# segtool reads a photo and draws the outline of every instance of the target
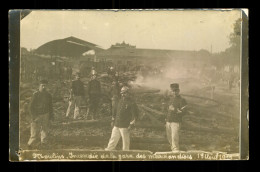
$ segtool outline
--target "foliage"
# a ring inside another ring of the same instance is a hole
[[[234,28],[233,32],[229,35],[230,43],[231,47],[235,48],[239,48],[240,46],[241,30],[241,19],[239,19],[241,18],[237,19],[235,23],[233,24]]]
[[[234,65],[238,65],[240,61],[240,54],[241,36],[241,18],[237,19],[233,25],[233,32],[229,35],[229,39],[230,47],[228,48],[224,51],[213,55],[214,58],[212,60],[213,63],[218,66],[222,66],[224,64]]]

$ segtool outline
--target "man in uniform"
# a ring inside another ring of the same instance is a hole
[[[89,108],[87,114],[87,118],[90,112],[93,120],[97,119],[96,118],[96,114],[98,110],[101,92],[101,86],[100,82],[96,79],[97,75],[97,72],[94,70],[92,70],[91,73],[91,79],[88,84],[87,92],[88,98]]]
[[[179,151],[179,133],[180,127],[182,120],[183,115],[187,112],[186,111],[187,104],[185,99],[181,97],[179,93],[180,93],[179,84],[175,83],[174,83],[170,85],[171,90],[170,92],[170,96],[169,96],[165,99],[163,103],[166,107],[165,109],[166,117],[165,122],[166,120],[166,132],[168,140],[171,146],[171,150],[174,151]]]
[[[120,96],[120,87],[119,83],[115,78],[112,82],[112,87],[111,85],[110,93],[112,104],[112,115],[115,116],[116,109]]]
[[[128,87],[124,86],[121,90],[121,98],[118,103],[115,115],[112,116],[112,121],[111,125],[113,126],[111,137],[108,144],[107,148],[104,149],[107,150],[113,150],[115,149],[120,138],[121,136],[122,138],[123,146],[122,150],[129,150],[130,144],[130,135],[129,131],[132,127],[134,125],[139,113],[138,108],[134,100],[130,96]]]
[[[68,117],[70,112],[70,109],[73,103],[75,105],[73,118],[76,120],[80,113],[80,107],[81,103],[85,97],[84,83],[80,80],[80,73],[76,73],[76,80],[72,81],[71,89],[70,92],[70,96],[69,100],[70,100],[68,109],[67,110],[66,117]]]
[[[54,114],[53,116],[53,111],[52,98],[51,94],[47,92],[46,88],[46,84],[49,83],[45,80],[41,80],[40,82],[39,89],[38,91],[34,93],[30,104],[31,124],[31,134],[30,138],[28,142],[28,146],[31,148],[37,144],[38,136],[40,132],[40,141],[42,147],[46,146],[46,139],[48,134],[49,124],[50,120],[53,120]]]

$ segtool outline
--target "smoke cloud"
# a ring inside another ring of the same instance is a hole
[[[193,89],[199,89],[200,86],[198,82],[196,82],[197,78],[199,77],[200,71],[198,67],[192,67],[192,65],[182,65],[186,62],[180,62],[176,63],[176,61],[171,61],[171,62],[162,66],[158,67],[155,64],[153,68],[148,70],[147,75],[144,76],[142,71],[138,72],[136,80],[131,83],[134,87],[140,86],[143,87],[148,87],[154,89],[159,89],[161,93],[164,93],[165,91],[170,89],[170,84],[173,83],[179,83],[181,91],[188,92],[195,90]]]

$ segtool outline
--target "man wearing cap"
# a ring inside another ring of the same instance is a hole
[[[88,84],[87,92],[88,98],[89,108],[87,114],[87,118],[90,112],[93,121],[94,120],[96,119],[96,114],[98,110],[100,100],[101,90],[101,86],[100,82],[96,79],[97,77],[97,73],[94,69],[91,74],[92,74],[91,79]]]
[[[77,119],[80,113],[80,107],[81,103],[85,96],[84,84],[80,79],[80,73],[76,73],[76,77],[75,75],[76,80],[72,81],[70,93],[70,102],[69,106],[67,110],[66,116],[67,118],[70,112],[70,108],[74,103],[74,113],[73,118],[76,119]]]
[[[165,110],[166,116],[166,120],[165,118],[166,124],[166,130],[167,138],[171,146],[171,150],[174,151],[178,151],[179,149],[179,137],[180,123],[181,125],[183,115],[185,115],[186,111],[187,104],[185,99],[181,97],[179,93],[180,93],[179,84],[175,83],[174,83],[170,85],[171,91],[170,90],[170,95],[166,98],[165,99],[163,104],[166,106]]]
[[[42,146],[46,146],[46,140],[48,133],[49,125],[49,121],[54,119],[53,118],[53,112],[52,97],[50,93],[46,90],[46,86],[48,82],[45,80],[40,80],[39,90],[34,93],[30,104],[31,124],[31,135],[27,145],[30,147],[35,146],[38,139],[39,132],[40,134],[40,142]]]
[[[121,97],[118,103],[115,115],[113,113],[112,116],[112,121],[111,125],[113,126],[111,137],[108,144],[107,148],[104,149],[107,150],[113,150],[115,149],[120,138],[121,136],[122,138],[123,146],[122,150],[129,150],[130,144],[130,135],[129,131],[132,127],[134,125],[139,113],[138,108],[134,100],[130,96],[128,87],[124,86],[121,90]]]

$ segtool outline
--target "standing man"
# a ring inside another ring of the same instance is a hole
[[[46,87],[46,86],[48,82],[45,80],[41,80],[40,82],[39,89],[38,91],[34,93],[30,104],[31,124],[31,135],[28,144],[29,147],[36,146],[38,138],[39,132],[40,134],[40,140],[41,146],[45,147],[47,142],[46,139],[48,135],[49,124],[50,120],[53,120],[54,114],[53,116],[53,111],[52,98],[51,94],[47,92]]]
[[[187,112],[186,111],[187,104],[185,99],[181,97],[179,93],[180,93],[179,84],[175,83],[174,83],[170,85],[171,90],[170,92],[170,96],[168,97],[164,100],[164,104],[166,107],[166,120],[165,118],[166,124],[166,132],[168,140],[171,146],[171,150],[174,151],[179,151],[179,133],[180,127],[182,120],[183,115]]]
[[[120,138],[121,136],[122,138],[123,146],[122,150],[129,150],[130,144],[130,135],[129,131],[132,127],[134,125],[139,113],[138,108],[135,102],[130,96],[128,87],[124,86],[121,90],[121,99],[119,100],[115,117],[113,114],[112,118],[112,122],[111,124],[113,127],[111,137],[108,144],[107,148],[104,149],[107,150],[113,150],[115,149]]]
[[[96,79],[97,77],[97,72],[94,70],[92,70],[91,73],[91,79],[88,84],[87,92],[88,98],[89,108],[87,114],[87,118],[90,112],[93,120],[97,119],[96,118],[96,114],[98,110],[100,98],[101,92],[101,86],[100,82]]]
[[[115,116],[117,106],[120,96],[120,87],[119,83],[115,78],[112,82],[112,87],[111,85],[110,93],[112,104],[112,116]]]
[[[70,112],[70,109],[73,103],[75,105],[73,118],[76,120],[80,113],[80,105],[82,101],[85,97],[84,83],[80,80],[80,73],[76,73],[76,80],[72,81],[71,89],[70,92],[70,96],[69,100],[70,100],[68,109],[67,110],[66,116],[67,118]]]

